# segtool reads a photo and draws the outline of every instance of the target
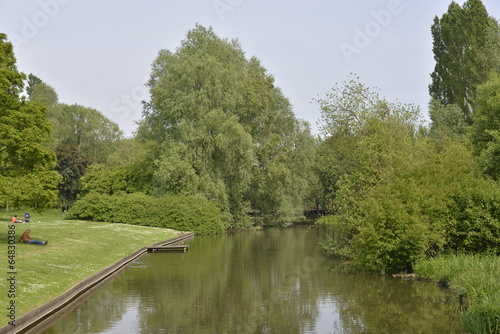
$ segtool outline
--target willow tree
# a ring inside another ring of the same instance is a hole
[[[274,78],[266,71],[255,57],[247,59],[238,41],[219,38],[212,29],[198,25],[190,31],[175,52],[161,50],[153,65],[149,84],[152,99],[145,105],[144,116],[138,133],[140,138],[153,141],[157,144],[153,158],[155,167],[154,184],[157,193],[197,194],[215,202],[235,228],[249,223],[247,212],[251,211],[263,221],[288,222],[302,210],[301,199],[305,192],[292,188],[302,183],[295,167],[291,166],[291,157],[301,149],[303,145],[294,145],[294,140],[300,137],[298,133],[308,133],[291,111],[290,103],[274,84]],[[279,189],[281,198],[272,205],[263,205],[270,193]]]
[[[0,200],[2,204],[31,205],[43,208],[57,203],[57,184],[59,180],[59,176],[53,169],[56,160],[55,155],[45,144],[50,137],[50,125],[46,116],[46,110],[42,105],[30,102],[21,97],[24,86],[25,75],[17,70],[12,44],[8,42],[6,35],[0,33]]]

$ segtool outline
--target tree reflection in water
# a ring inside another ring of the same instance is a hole
[[[130,333],[427,333],[460,333],[461,329],[456,318],[458,314],[458,302],[449,291],[430,283],[364,275],[351,267],[333,259],[324,257],[318,245],[323,232],[317,227],[295,227],[286,229],[268,229],[258,232],[249,232],[219,236],[196,237],[189,242],[190,250],[186,253],[148,254],[78,306],[65,317],[43,332],[47,334],[66,333],[123,333],[124,325]]]

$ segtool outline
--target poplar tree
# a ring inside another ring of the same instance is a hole
[[[478,85],[486,81],[490,70],[498,67],[496,56],[499,50],[498,46],[493,43],[497,38],[498,32],[498,25],[493,19],[489,17],[486,9],[481,0],[468,0],[461,6],[455,2],[450,3],[447,11],[441,18],[435,17],[431,29],[433,40],[433,52],[436,63],[433,73],[431,74],[432,82],[429,86],[429,92],[432,98],[438,100],[442,105],[457,104],[462,111],[466,120],[470,122],[470,116],[472,112],[472,103]]]

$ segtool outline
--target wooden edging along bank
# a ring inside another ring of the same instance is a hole
[[[64,293],[59,296],[15,320],[15,326],[10,325],[6,325],[0,329],[0,334],[21,334],[39,333],[44,324],[53,324],[53,319],[58,317],[66,308],[84,298],[89,293],[106,283],[128,264],[147,252],[148,248],[171,245],[194,237],[194,232],[189,232],[170,239],[143,247],[130,255],[107,267],[100,272],[80,282]]]

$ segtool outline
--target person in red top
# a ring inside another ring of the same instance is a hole
[[[17,219],[17,215],[14,215],[14,218],[13,216],[11,220],[12,222],[13,223],[22,223],[22,221]]]
[[[22,242],[21,241],[28,244],[38,244],[45,245],[49,242],[47,241],[43,242],[38,240],[32,239],[29,234],[30,234],[30,229],[27,229],[22,235],[18,241],[18,242]]]

